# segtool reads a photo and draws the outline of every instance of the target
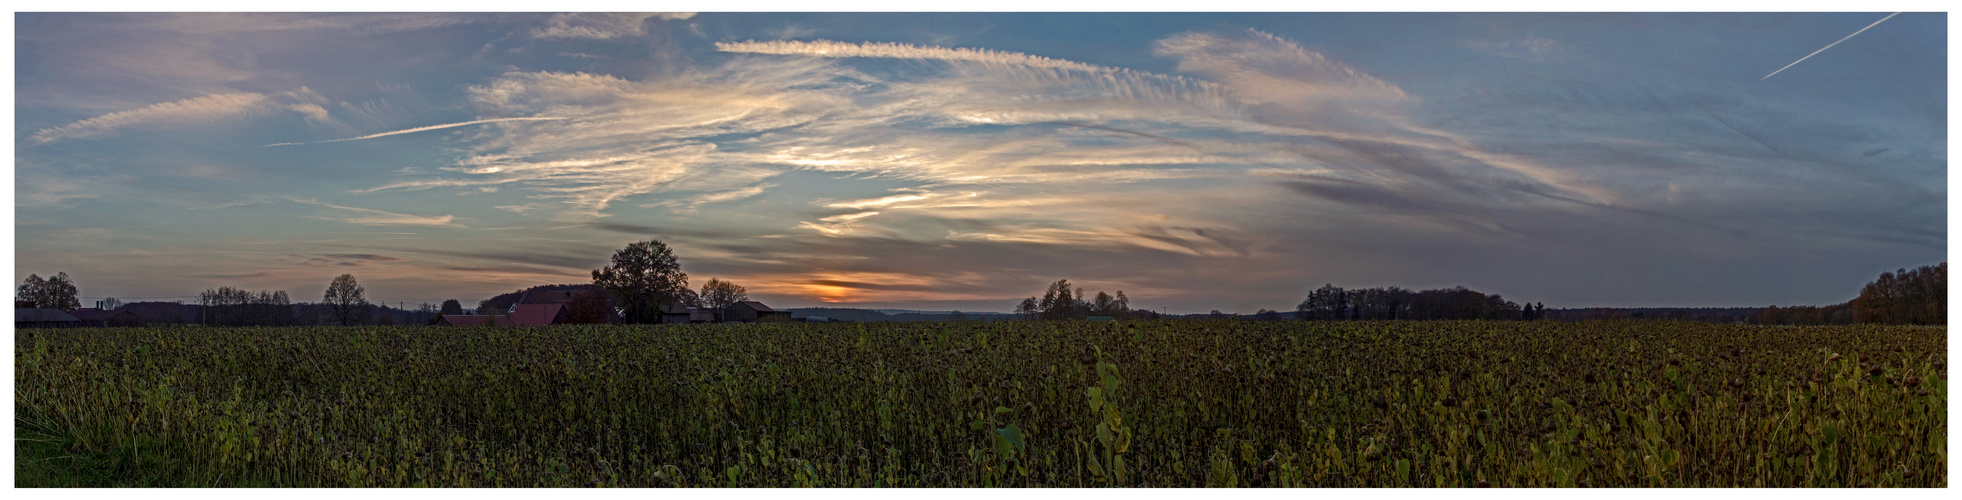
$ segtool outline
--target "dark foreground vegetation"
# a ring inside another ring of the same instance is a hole
[[[1946,487],[1946,330],[1940,326],[1761,327],[1680,322],[1120,322],[803,324],[442,329],[386,327],[24,329],[16,332],[17,486],[905,486],[1484,486],[1895,486]]]

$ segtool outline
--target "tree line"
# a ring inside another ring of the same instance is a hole
[[[1134,310],[1130,308],[1130,301],[1121,289],[1114,296],[1102,291],[1097,292],[1095,297],[1089,297],[1081,286],[1075,287],[1065,278],[1050,284],[1041,298],[1029,297],[1017,305],[1014,313],[1026,320],[1051,320],[1084,319],[1092,317],[1107,317],[1117,319],[1154,319],[1159,316],[1156,312],[1145,310]]]
[[[1818,325],[1863,323],[1892,324],[1946,325],[1946,262],[1937,264],[1882,273],[1877,279],[1863,286],[1859,296],[1844,303],[1824,306],[1796,306],[1781,308],[1774,305],[1745,316],[1744,321],[1750,324],[1783,325]]]
[[[478,303],[480,312],[494,314],[505,309],[525,292],[546,288],[580,290],[567,305],[567,319],[574,323],[659,323],[663,313],[686,313],[675,306],[710,309],[719,322],[726,307],[748,299],[745,287],[712,277],[699,291],[692,290],[671,249],[658,240],[633,243],[614,253],[608,266],[592,271],[592,284],[538,286]],[[233,326],[331,323],[336,325],[418,323],[465,312],[456,299],[445,300],[440,307],[424,303],[404,321],[384,306],[377,315],[352,274],[337,276],[318,304],[292,303],[284,291],[252,291],[228,287],[209,289],[198,295],[197,321],[208,324]],[[1521,304],[1461,287],[1413,291],[1396,287],[1345,289],[1328,284],[1309,293],[1292,315],[1299,320],[1439,320],[1462,319],[1513,320],[1550,319],[1544,304]],[[1808,325],[1868,323],[1897,324],[1946,324],[1946,267],[1944,263],[1884,273],[1863,287],[1859,296],[1845,303],[1823,306],[1768,307],[1741,315],[1745,323]],[[1107,317],[1118,319],[1155,319],[1161,315],[1147,309],[1132,309],[1125,292],[1089,294],[1063,278],[1049,285],[1041,297],[1029,296],[1015,307],[1015,315],[1024,320],[1059,320]],[[64,271],[47,278],[31,274],[16,290],[16,301],[70,312],[80,307],[76,286]],[[1255,319],[1280,320],[1283,314],[1263,309]],[[1568,310],[1556,319],[1578,319],[1592,316]],[[107,300],[113,310],[120,302],[112,298]]]
[[[1507,320],[1531,320],[1543,318],[1545,306],[1541,304],[1519,304],[1505,299],[1498,294],[1485,294],[1462,287],[1415,291],[1394,287],[1347,290],[1328,284],[1311,292],[1296,308],[1295,318],[1305,320],[1447,320],[1470,319]]]

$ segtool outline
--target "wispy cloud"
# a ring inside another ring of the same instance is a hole
[[[1506,41],[1472,40],[1465,42],[1466,46],[1476,51],[1495,56],[1533,61],[1547,61],[1561,59],[1569,50],[1566,45],[1551,39],[1536,37],[1527,37],[1519,39]]]
[[[545,39],[595,39],[604,40],[646,35],[646,19],[651,18],[670,20],[684,20],[692,17],[694,13],[567,13],[554,15],[543,28],[533,28],[530,32],[531,37]]]
[[[297,112],[316,120],[328,120],[324,109],[315,102],[325,100],[305,87],[297,90],[273,94],[247,93],[214,94],[155,104],[135,109],[107,114],[57,127],[38,130],[29,137],[36,144],[44,144],[58,140],[80,138],[109,133],[127,127],[147,125],[174,125],[214,123],[270,114],[282,110]]]
[[[339,221],[353,224],[377,226],[400,225],[437,227],[442,226],[462,226],[455,222],[456,218],[452,215],[430,216],[423,216],[391,212],[373,209],[332,204],[306,198],[286,197],[290,201],[354,212],[361,215],[339,216],[313,216],[317,219]]]

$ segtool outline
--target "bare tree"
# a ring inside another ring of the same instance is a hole
[[[369,305],[364,296],[365,289],[359,285],[351,274],[343,274],[335,279],[326,290],[323,302],[328,306],[337,324],[345,326],[354,324],[360,320],[365,309]]]
[[[745,287],[729,282],[712,278],[703,286],[699,295],[701,302],[714,311],[716,321],[723,321],[724,309],[738,302],[748,300]]]
[[[425,302],[419,304],[414,317],[414,324],[419,326],[428,324],[431,318],[435,317],[439,312],[439,307]]]
[[[1041,310],[1038,301],[1035,297],[1030,297],[1019,303],[1014,312],[1025,320],[1035,320],[1036,316]]]

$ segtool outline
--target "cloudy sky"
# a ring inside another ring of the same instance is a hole
[[[585,282],[616,248],[654,237],[671,245],[695,286],[713,277],[745,285],[753,297],[777,307],[828,305],[1005,311],[1059,277],[1173,312],[1288,310],[1319,285],[1427,288],[1459,285],[1550,306],[1753,306],[1843,302],[1879,272],[1946,259],[1946,26],[1943,14],[1903,13],[1765,79],[1767,75],[1889,14],[1711,14],[32,14],[15,15],[15,279],[67,271],[84,299],[179,300],[216,286],[279,290],[315,301],[335,275],[353,273],[376,302],[474,301],[535,284]]]

